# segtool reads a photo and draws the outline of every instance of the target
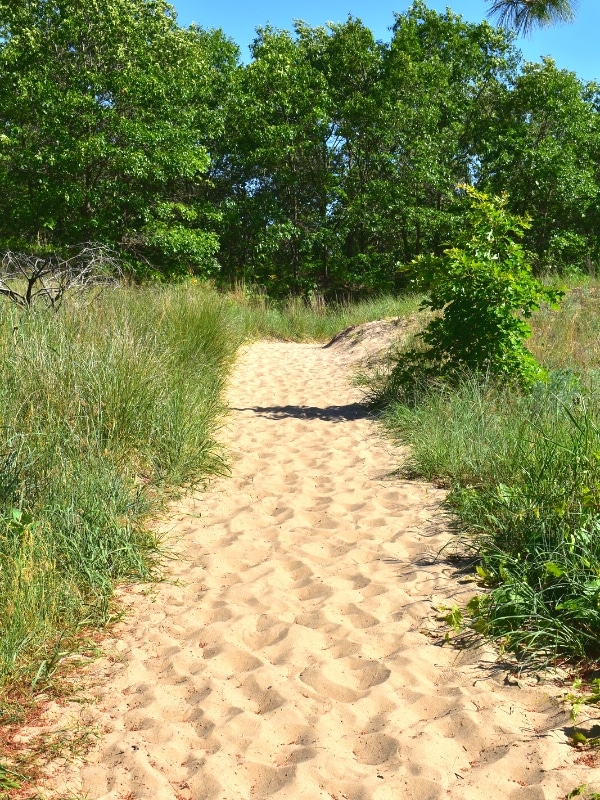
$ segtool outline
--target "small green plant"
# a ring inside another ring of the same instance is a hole
[[[587,694],[581,694],[582,680],[578,678],[573,685],[573,692],[567,695],[565,699],[571,706],[570,716],[574,726],[574,731],[572,735],[572,740],[574,745],[585,745],[598,746],[600,739],[587,737],[582,731],[577,729],[576,725],[582,705],[600,705],[600,679],[597,678],[591,681],[591,692]]]
[[[442,622],[446,624],[450,630],[447,631],[444,636],[444,641],[450,642],[451,638],[451,632],[455,634],[460,633],[464,625],[464,618],[461,610],[455,603],[451,606],[441,605],[435,609],[439,614],[436,618],[437,622]]]
[[[0,790],[18,789],[21,785],[22,781],[26,780],[26,777],[12,770],[0,763]]]
[[[485,373],[513,381],[522,386],[530,386],[545,377],[545,372],[523,343],[531,335],[531,328],[525,320],[544,303],[556,308],[564,293],[558,289],[546,287],[533,276],[524,250],[518,240],[530,226],[529,220],[508,213],[506,197],[488,196],[469,187],[463,187],[469,205],[463,230],[455,244],[439,256],[431,255],[419,258],[412,263],[414,289],[428,292],[421,309],[434,312],[434,316],[419,337],[425,347],[407,352],[398,361],[392,381],[400,386],[413,384],[418,376],[453,383],[464,373]]]
[[[447,606],[443,605],[436,608],[436,610],[439,614],[439,616],[435,618],[439,621],[444,622],[456,633],[460,631],[463,624],[463,614],[459,607],[455,603],[451,606]]]
[[[589,794],[586,792],[587,788],[587,784],[582,784],[574,789],[566,795],[565,800],[573,800],[578,797],[585,797],[585,800],[600,800],[600,794],[595,792]]]

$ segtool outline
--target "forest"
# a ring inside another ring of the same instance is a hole
[[[248,64],[242,62],[238,46],[219,31],[179,27],[175,12],[164,0],[70,0],[58,3],[1,0],[0,17],[0,250],[49,253],[83,242],[96,242],[113,249],[133,279],[210,278],[222,285],[256,285],[272,297],[318,293],[331,298],[400,290],[407,285],[405,266],[422,254],[439,255],[462,227],[468,206],[461,184],[495,195],[506,193],[509,212],[535,219],[522,241],[536,273],[592,272],[600,256],[600,87],[556,66],[549,57],[540,63],[524,63],[509,30],[431,10],[420,0],[391,20],[390,41],[378,41],[358,18],[320,28],[297,21],[292,31],[258,27]]]

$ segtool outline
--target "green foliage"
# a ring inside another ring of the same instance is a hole
[[[407,12],[396,16],[391,42],[378,42],[358,19],[317,29],[298,22],[293,32],[261,28],[252,49],[253,61],[238,73],[238,102],[230,108],[228,141],[222,142],[211,177],[218,186],[218,207],[222,214],[220,255],[225,276],[260,284],[273,296],[284,296],[290,291],[307,295],[316,288],[326,293],[398,290],[405,285],[401,267],[423,253],[442,254],[444,242],[455,241],[463,228],[465,209],[455,192],[461,181],[491,194],[509,193],[507,210],[535,221],[522,240],[535,271],[571,272],[589,268],[600,259],[598,204],[598,94],[596,85],[583,83],[572,73],[558,70],[551,60],[520,66],[512,35],[485,24],[471,25],[449,11],[441,14],[416,1]]]
[[[559,290],[546,287],[533,277],[523,249],[517,240],[529,226],[529,222],[510,214],[506,208],[506,198],[490,197],[466,186],[469,206],[455,244],[440,256],[426,256],[413,262],[415,287],[429,291],[421,307],[435,313],[426,328],[419,336],[426,347],[410,351],[400,357],[392,378],[397,385],[413,385],[417,381],[440,379],[453,382],[463,373],[486,373],[527,387],[544,378],[544,371],[523,344],[532,331],[526,321],[543,302],[556,305],[563,293]]]
[[[287,296],[292,292],[306,294],[317,287],[312,264],[327,257],[325,244],[326,212],[333,198],[330,188],[335,178],[331,173],[327,143],[332,133],[324,76],[309,62],[308,51],[311,45],[301,35],[298,42],[287,32],[266,27],[258,29],[252,48],[253,60],[239,77],[239,101],[231,110],[229,129],[232,140],[223,143],[223,160],[229,175],[228,197],[224,208],[225,222],[222,257],[235,277],[264,284],[272,295]]]
[[[574,798],[582,796],[587,788],[587,784],[583,784],[570,791],[566,797],[566,800],[574,800]]]
[[[591,270],[600,259],[600,209],[598,202],[600,139],[598,87],[556,67],[550,59],[522,66],[512,32],[430,9],[420,0],[394,18],[390,42],[378,41],[358,18],[317,28],[298,21],[292,31],[258,27],[249,65],[239,64],[237,47],[220,32],[178,26],[174,9],[164,0],[0,0],[0,248],[41,253],[91,241],[116,249],[137,278],[184,278],[190,274],[213,277],[230,286],[240,281],[260,285],[273,298],[322,292],[329,298],[393,292],[406,288],[402,267],[426,252],[441,256],[445,242],[458,240],[466,211],[455,190],[463,182],[491,194],[509,193],[508,210],[536,221],[522,241],[536,272]],[[511,6],[532,13],[533,5],[516,0]]]
[[[599,322],[596,284],[573,288],[558,313],[542,312],[533,319],[532,347],[550,373],[528,393],[516,392],[508,382],[464,373],[455,385],[424,387],[414,403],[389,403],[384,419],[392,436],[411,448],[403,467],[405,475],[439,481],[450,489],[445,505],[462,531],[456,546],[472,558],[483,593],[475,596],[462,611],[464,623],[478,633],[495,638],[501,647],[513,652],[520,661],[552,661],[557,655],[573,658],[597,658],[600,635],[600,459],[600,387],[598,383],[597,356]]]
[[[551,373],[547,384],[538,384],[534,392],[524,395],[492,380],[482,383],[478,376],[461,380],[455,388],[423,393],[417,406],[393,405],[385,417],[391,433],[412,448],[404,470],[409,474],[442,481],[450,487],[445,506],[458,519],[462,531],[461,546],[476,559],[478,577],[488,593],[474,598],[466,610],[474,630],[492,636],[521,659],[553,659],[557,654],[573,657],[597,657],[600,628],[600,401],[597,382],[586,386],[573,373]]]
[[[522,239],[535,271],[571,272],[589,268],[600,259],[598,191],[599,120],[598,88],[544,59],[541,64],[521,64],[510,33],[485,24],[473,25],[448,11],[441,14],[416,1],[405,13],[396,15],[391,42],[378,42],[358,19],[317,29],[297,22],[294,32],[261,29],[252,49],[253,61],[238,73],[238,102],[230,108],[228,140],[221,143],[211,177],[218,186],[217,203],[222,216],[220,257],[226,276],[260,284],[275,297],[291,291],[307,295],[316,288],[334,296],[336,291],[392,291],[404,286],[402,266],[424,253],[441,254],[445,242],[455,241],[463,226],[465,207],[456,197],[455,186],[462,181],[490,194],[509,193],[508,210],[536,221]]]
[[[26,777],[12,770],[0,763],[0,790],[18,789],[26,778]]]
[[[536,272],[584,269],[587,261],[597,261],[599,252],[597,188],[598,140],[598,86],[582,83],[574,73],[558,69],[551,59],[545,58],[538,64],[526,64],[521,71],[497,97],[493,115],[477,121],[480,158],[478,184],[490,193],[508,192],[508,208],[515,214],[528,214],[536,223],[525,233],[524,245],[531,252]]]
[[[98,241],[120,251],[138,271],[157,269],[168,275],[182,275],[191,270],[207,275],[214,271],[214,255],[219,245],[214,233],[214,209],[206,205],[205,176],[210,163],[208,145],[222,131],[228,77],[236,63],[237,49],[219,33],[178,27],[173,9],[163,0],[76,0],[42,1],[11,0],[0,2],[0,155],[0,241],[15,248],[70,245],[83,241]]]
[[[490,99],[513,72],[517,58],[509,37],[485,23],[473,26],[452,13],[439,14],[418,1],[404,14],[396,16],[391,43],[376,42],[371,31],[355,18],[319,29],[296,23],[295,33],[261,28],[252,48],[253,61],[239,73],[239,102],[231,108],[228,126],[230,141],[224,142],[212,175],[222,190],[221,260],[227,275],[262,285],[275,297],[292,291],[306,295],[316,288],[332,295],[338,292],[392,291],[401,287],[404,279],[396,268],[422,252],[437,251],[456,227],[460,210],[453,190],[457,182],[471,178],[473,121],[488,113]]]

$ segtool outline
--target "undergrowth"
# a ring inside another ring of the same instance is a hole
[[[92,306],[64,308],[60,314],[19,312],[6,304],[0,308],[0,694],[25,686],[36,692],[43,688],[82,630],[107,624],[115,611],[111,600],[115,584],[126,581],[146,580],[158,574],[160,541],[143,523],[183,486],[200,482],[210,475],[224,471],[225,463],[214,435],[222,412],[221,389],[243,334],[239,322],[216,293],[182,287],[156,290],[118,290],[104,295]]]
[[[460,548],[471,556],[483,589],[464,611],[472,629],[492,637],[521,661],[551,662],[559,656],[571,659],[598,658],[600,651],[600,374],[596,369],[598,352],[597,335],[600,319],[595,307],[595,287],[573,291],[558,314],[543,313],[535,319],[531,350],[549,372],[547,381],[537,383],[530,391],[521,391],[490,376],[464,373],[455,385],[428,383],[410,397],[393,395],[398,389],[381,374],[370,384],[371,397],[385,408],[383,419],[391,435],[411,448],[403,468],[406,474],[440,482],[449,489],[445,504],[457,521]]]

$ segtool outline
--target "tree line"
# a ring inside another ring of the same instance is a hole
[[[532,217],[524,242],[537,271],[591,268],[600,260],[600,88],[556,67],[552,60],[523,64],[512,33],[484,22],[473,24],[450,12],[438,13],[417,0],[407,12],[394,17],[389,41],[379,41],[358,18],[318,28],[297,21],[292,31],[258,27],[248,65],[241,62],[238,46],[219,31],[179,26],[173,9],[162,0],[0,0],[0,249],[47,252],[91,240],[113,248],[134,276],[182,277],[189,274],[261,285],[272,295],[318,291],[334,294],[398,289],[406,279],[404,266],[421,254],[439,254],[461,231],[467,207],[461,183],[492,194],[507,193],[510,212]]]

